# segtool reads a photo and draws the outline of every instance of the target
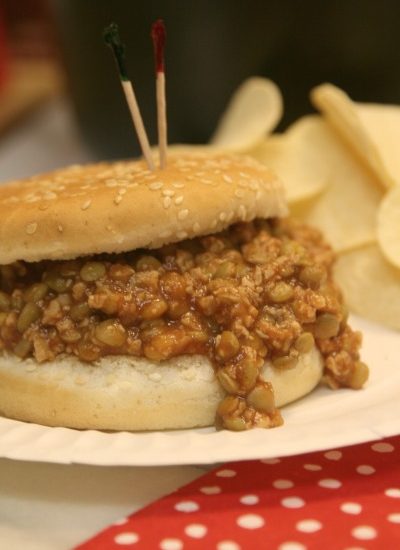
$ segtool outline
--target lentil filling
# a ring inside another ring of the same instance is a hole
[[[356,389],[362,386],[368,375],[368,368],[359,359],[361,336],[347,325],[347,314],[340,292],[332,281],[331,272],[334,255],[318,231],[288,220],[257,220],[249,223],[239,223],[220,233],[185,241],[155,250],[139,250],[121,255],[100,255],[69,261],[20,262],[0,267],[0,349],[23,358],[34,357],[39,363],[54,360],[59,354],[71,354],[86,362],[93,362],[105,355],[123,355],[140,356],[158,362],[183,354],[202,354],[208,356],[227,395],[219,405],[217,412],[217,425],[234,430],[281,425],[282,418],[274,403],[273,388],[259,377],[266,358],[278,369],[294,369],[299,356],[317,346],[324,360],[324,379],[331,388],[346,386]]]

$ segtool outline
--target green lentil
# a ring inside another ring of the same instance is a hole
[[[106,271],[105,265],[103,263],[94,261],[89,261],[91,262],[86,262],[80,271],[80,275],[82,280],[86,282],[93,282],[98,280],[105,275]]]

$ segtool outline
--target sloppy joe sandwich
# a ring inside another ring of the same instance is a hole
[[[216,425],[234,430],[281,425],[280,406],[307,395],[322,379],[333,388],[341,386],[360,388],[369,372],[358,356],[362,336],[348,327],[346,309],[330,274],[334,255],[318,231],[285,219],[287,212],[280,181],[264,166],[244,156],[179,151],[170,155],[167,168],[150,172],[142,160],[71,167],[0,186],[0,412],[7,417],[52,426],[120,430],[173,429]]]

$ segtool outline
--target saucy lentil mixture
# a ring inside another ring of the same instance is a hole
[[[324,379],[331,388],[346,386],[356,389],[361,387],[368,377],[368,368],[359,358],[361,335],[350,328],[341,295],[331,278],[333,253],[318,231],[288,220],[257,220],[249,223],[239,223],[220,233],[185,241],[155,250],[141,250],[121,255],[100,255],[69,261],[20,262],[0,267],[0,348],[21,358],[34,357],[39,363],[52,360],[60,354],[71,354],[86,362],[94,362],[105,355],[123,355],[140,356],[158,362],[183,354],[202,354],[208,356],[215,369],[216,375],[226,394],[217,411],[217,425],[234,430],[241,430],[253,427],[275,427],[283,422],[275,405],[272,385],[259,379],[266,358],[278,369],[294,369],[300,354],[309,352],[316,343],[324,360]]]

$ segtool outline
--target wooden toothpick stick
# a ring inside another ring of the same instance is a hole
[[[160,168],[165,168],[167,161],[167,128],[166,105],[165,80],[164,49],[165,49],[166,33],[164,22],[160,19],[152,25],[151,36],[153,41],[155,58],[156,82],[157,119],[159,148]]]
[[[125,48],[120,39],[118,27],[115,23],[111,23],[104,31],[103,36],[106,43],[112,49],[118,69],[121,83],[137,135],[144,157],[150,170],[154,170],[155,166],[146,132],[135,95],[132,83],[127,74],[125,59]]]

